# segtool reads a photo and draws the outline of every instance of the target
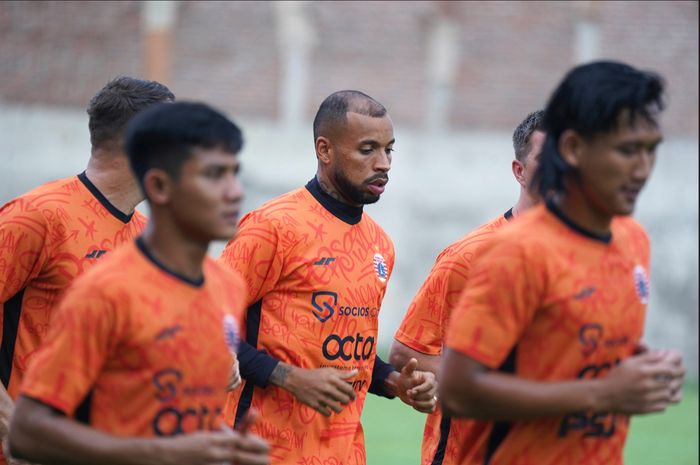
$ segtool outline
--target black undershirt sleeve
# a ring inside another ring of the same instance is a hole
[[[240,374],[243,379],[250,381],[255,385],[263,388],[267,386],[271,374],[280,361],[269,355],[266,351],[257,349],[245,341],[241,341],[238,350],[238,357]]]
[[[395,395],[391,395],[387,390],[385,382],[388,377],[392,372],[397,371],[393,366],[385,362],[378,356],[376,356],[372,373],[371,383],[368,391],[373,394],[391,399],[395,398]]]

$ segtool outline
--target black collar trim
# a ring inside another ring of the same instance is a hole
[[[316,177],[315,177],[307,183],[305,187],[320,204],[337,218],[346,223],[352,225],[358,224],[361,220],[363,211],[363,207],[356,207],[348,205],[339,201],[328,194],[322,189]]]
[[[603,235],[595,233],[580,226],[575,223],[569,218],[554,204],[552,200],[548,200],[546,204],[548,210],[569,227],[578,233],[594,240],[607,244],[611,243],[612,237],[612,233],[608,233]]]
[[[77,175],[78,178],[92,194],[109,212],[113,216],[120,221],[126,224],[131,220],[133,213],[128,215],[122,212],[113,205],[109,201],[87,177],[85,171]]]
[[[513,218],[512,208],[509,209],[509,210],[504,213],[504,215],[503,215],[506,220],[509,221]]]
[[[135,242],[138,249],[143,253],[145,257],[161,270],[179,280],[191,286],[198,288],[204,284],[204,275],[201,279],[194,280],[184,276],[170,269],[161,262],[155,258],[146,245],[143,236],[139,236]]]

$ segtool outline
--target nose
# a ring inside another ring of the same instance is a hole
[[[635,180],[643,182],[646,181],[651,174],[654,165],[655,159],[655,152],[645,149],[642,150],[637,162],[632,173]]]
[[[243,200],[244,194],[244,190],[239,178],[238,175],[232,173],[231,175],[227,177],[227,181],[225,184],[224,193],[225,199],[234,202],[239,202]]]
[[[390,170],[391,162],[391,154],[386,152],[385,150],[379,150],[379,155],[376,157],[374,169],[377,171],[386,173]]]

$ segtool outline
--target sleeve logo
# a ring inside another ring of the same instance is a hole
[[[236,321],[232,315],[228,314],[224,316],[223,322],[224,336],[226,344],[231,354],[236,355],[240,341],[240,333],[238,329],[238,325]]]
[[[374,270],[380,282],[386,282],[388,275],[388,268],[383,255],[376,253],[373,258],[373,264]]]
[[[635,288],[636,291],[641,303],[645,305],[648,303],[650,291],[650,286],[649,279],[644,267],[637,265],[634,269],[633,273]]]

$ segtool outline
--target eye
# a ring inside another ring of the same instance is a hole
[[[634,155],[638,152],[639,148],[636,144],[634,145],[624,145],[618,148],[619,152],[626,156],[632,156]]]
[[[206,168],[203,173],[205,177],[213,179],[217,179],[221,177],[224,173],[224,168],[219,166],[212,166]]]
[[[370,155],[373,151],[374,149],[371,147],[367,148],[367,147],[363,148],[360,148],[360,153],[364,155]]]
[[[396,150],[393,147],[388,147],[385,149],[385,153],[388,155],[390,155]]]

